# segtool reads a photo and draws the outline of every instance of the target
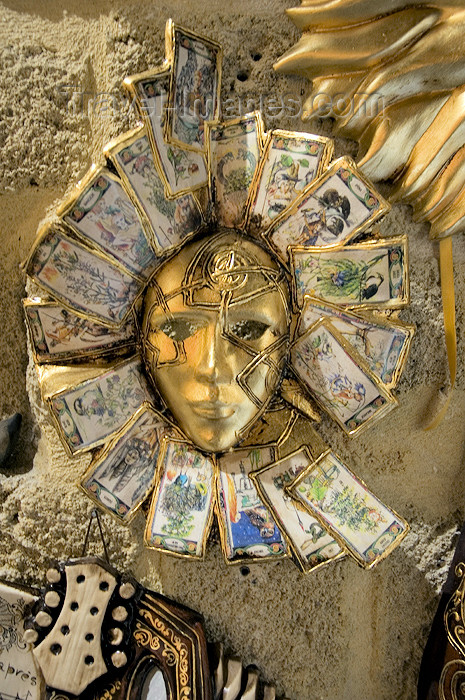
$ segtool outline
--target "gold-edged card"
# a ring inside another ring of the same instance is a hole
[[[158,256],[165,257],[172,253],[198,232],[204,222],[201,207],[194,194],[187,193],[174,199],[167,199],[164,192],[164,186],[156,167],[145,127],[139,127],[115,139],[104,148],[104,152],[115,168],[129,196],[140,212],[145,224],[145,228],[149,231],[151,244]]]
[[[63,305],[66,309],[86,318],[95,320],[112,329],[121,328],[126,322],[134,304],[145,288],[143,281],[134,277],[98,252],[87,248],[62,227],[51,225],[40,230],[29,257],[24,266],[26,272],[40,288]]]
[[[206,147],[204,127],[205,122],[219,119],[222,61],[222,48],[218,43],[176,25],[172,20],[168,20],[166,27],[166,37],[167,41],[166,56],[172,67],[169,94],[164,131],[165,140],[188,150],[204,153]]]
[[[314,182],[304,190],[288,209],[275,219],[262,235],[285,265],[289,265],[289,246],[300,246],[304,249],[320,248],[340,246],[367,229],[390,209],[390,204],[374,189],[372,185],[357,168],[355,162],[350,158],[345,156],[333,162],[330,167]]]
[[[35,363],[47,363],[64,362],[93,357],[103,357],[109,354],[121,354],[128,351],[134,352],[137,343],[135,314],[131,314],[121,329],[113,330],[93,320],[78,316],[61,305],[52,301],[46,301],[36,298],[23,300],[26,322]]]
[[[154,485],[155,479],[156,464],[162,437],[168,426],[165,420],[150,404],[144,403],[121,429],[104,449],[93,460],[79,483],[80,488],[101,508],[123,523],[129,523],[135,516],[138,509],[148,496]]]
[[[4,700],[40,700],[45,697],[45,685],[41,671],[35,660],[32,643],[27,643],[28,635],[25,626],[25,619],[30,613],[39,597],[24,587],[10,584],[5,581],[0,581],[0,602],[2,635],[0,668],[1,676],[0,697]]]
[[[203,559],[205,552],[206,544],[214,513],[214,476],[215,472],[214,457],[201,452],[191,444],[185,441],[165,437],[162,442],[157,464],[157,477],[146,525],[144,541],[147,547],[172,555],[192,559]]]
[[[73,387],[66,386],[63,390],[47,397],[47,402],[61,439],[70,455],[81,453],[104,443],[109,437],[120,429],[145,401],[151,402],[151,394],[143,372],[141,361],[138,355],[114,365],[93,379],[85,381]]]
[[[286,488],[287,493],[295,499],[330,532],[343,548],[347,550],[361,566],[368,569],[374,566],[387,556],[405,537],[409,529],[408,523],[391,509],[384,505],[344,463],[336,454],[328,450],[302,472],[293,483]]]
[[[250,226],[263,231],[269,228],[273,221],[282,214],[323,171],[329,164],[333,154],[334,145],[332,140],[322,136],[299,132],[276,129],[267,133],[262,157],[251,188],[251,192],[247,208],[247,221]]]
[[[303,506],[288,495],[284,487],[292,484],[299,474],[315,461],[308,447],[302,446],[298,450],[271,464],[250,473],[250,477],[254,482],[263,501],[270,509],[286,540],[299,566],[305,574],[312,571],[345,555],[335,540]]]
[[[371,370],[383,383],[388,388],[396,387],[406,363],[415,329],[413,325],[366,311],[356,313],[343,309],[337,305],[323,302],[316,298],[306,297],[304,305],[297,328],[297,336],[302,335],[322,317],[328,317],[333,325],[347,341],[351,343],[367,362]]]
[[[397,400],[371,370],[367,362],[326,317],[321,319],[291,345],[291,360],[293,369],[302,384],[323,409],[336,421],[347,434],[354,435],[385,415],[397,405]]]
[[[259,496],[249,474],[253,470],[259,470],[276,460],[276,449],[274,445],[260,445],[231,450],[217,458],[217,501],[217,514],[222,550],[227,564],[259,561],[276,560],[287,556],[287,545],[271,513]]]
[[[244,223],[245,208],[249,196],[250,188],[255,176],[263,146],[264,127],[261,113],[256,111],[239,118],[221,122],[206,122],[205,127],[205,138],[207,149],[207,159],[210,178],[210,192],[214,193],[215,209],[216,218],[219,225],[234,228],[242,227]]]
[[[90,247],[98,250],[111,261],[115,261],[122,268],[138,278],[146,280],[150,277],[158,263],[149,235],[140,212],[134,205],[124,188],[120,179],[106,168],[92,165],[88,172],[78,184],[73,194],[60,206],[57,213],[74,232]]]
[[[204,156],[166,142],[163,135],[171,74],[171,68],[165,64],[160,68],[151,70],[126,78],[123,83],[124,88],[134,100],[139,114],[145,125],[152,150],[155,163],[164,185],[166,198],[171,198],[194,192],[207,186],[208,182],[207,170]]]
[[[391,238],[332,248],[319,247],[309,248],[299,246],[289,248],[291,267],[294,302],[297,308],[302,308],[305,296],[311,296],[324,301],[356,309],[385,308],[401,308],[409,303],[408,254],[407,236],[398,236]]]

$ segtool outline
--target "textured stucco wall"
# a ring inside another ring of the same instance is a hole
[[[414,224],[407,206],[396,205],[381,226],[385,234],[409,233],[412,304],[401,317],[418,325],[412,353],[397,392],[401,406],[361,437],[348,440],[331,420],[324,420],[319,431],[379,496],[409,520],[412,530],[401,546],[375,570],[367,573],[347,559],[304,578],[291,562],[254,566],[248,576],[224,565],[218,544],[210,545],[205,563],[187,563],[144,551],[142,514],[127,529],[103,518],[111,537],[110,550],[114,565],[131,568],[141,581],[203,612],[210,638],[222,640],[247,663],[256,663],[266,678],[276,681],[279,691],[296,700],[414,699],[419,661],[453,549],[454,536],[465,515],[465,488],[463,479],[465,402],[462,360],[453,403],[441,428],[426,434],[422,429],[447,381],[436,245],[427,240],[427,226]],[[99,154],[104,143],[133,124],[134,115],[125,109],[113,110],[109,102],[91,103],[99,92],[113,93],[121,106],[120,80],[125,76],[156,65],[164,55],[164,22],[170,15],[178,22],[224,43],[223,98],[292,95],[299,100],[303,81],[274,74],[271,63],[296,40],[296,32],[283,13],[290,0],[240,0],[236,2],[177,0],[170,2],[10,1],[0,3],[0,256],[2,331],[0,335],[0,418],[19,409],[25,418],[20,443],[9,467],[0,471],[0,575],[12,581],[38,582],[42,579],[48,559],[79,555],[92,504],[74,486],[90,458],[68,460],[40,400],[34,368],[28,366],[21,303],[25,283],[18,265],[30,249],[38,223]],[[460,355],[463,350],[464,240],[461,235],[454,242]],[[329,124],[305,125],[288,113],[276,119],[267,117],[267,125],[329,133]],[[82,111],[76,101],[71,110],[65,85],[88,91]],[[337,141],[337,154],[357,152],[354,144]]]

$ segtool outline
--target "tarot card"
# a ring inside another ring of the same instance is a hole
[[[276,129],[270,132],[267,136],[259,169],[254,180],[247,218],[250,223],[263,230],[267,229],[270,225],[320,174],[329,163],[333,153],[333,142],[327,138],[310,134]]]
[[[334,162],[330,168],[298,197],[292,206],[276,219],[264,234],[265,239],[284,263],[288,264],[288,246],[301,246],[305,248],[337,246],[345,243],[370,226],[390,209],[389,203],[377,193],[357,168],[352,159],[344,157]]]
[[[96,252],[89,250],[58,228],[47,228],[39,234],[38,239],[25,266],[26,273],[43,289],[64,305],[68,309],[78,314],[82,314],[112,328],[121,327],[126,320],[136,299],[143,292],[143,283],[118,268]]]
[[[301,335],[323,317],[328,317],[333,325],[347,341],[351,343],[366,361],[374,374],[389,388],[395,387],[403,370],[409,352],[412,339],[415,331],[415,327],[397,320],[387,319],[378,315],[362,311],[358,314],[343,310],[336,305],[322,302],[317,299],[307,297],[301,315],[297,333]]]
[[[285,535],[289,545],[301,569],[306,573],[344,555],[340,547],[331,535],[320,524],[316,518],[310,516],[300,503],[291,498],[285,490],[286,486],[292,484],[298,475],[315,461],[308,447],[303,447],[280,460],[251,473],[250,476],[256,485],[258,492],[273,514],[281,530]]]
[[[303,384],[321,406],[343,429],[347,433],[351,435],[359,432],[370,423],[384,415],[397,405],[397,401],[373,373],[366,362],[352,345],[341,335],[327,318],[323,318],[295,341],[291,347],[291,357],[293,369]]]
[[[273,462],[275,458],[275,450],[273,446],[259,446],[233,450],[221,456],[218,460],[217,486],[218,490],[218,519],[222,546],[227,564],[247,560],[261,560],[282,558],[287,550],[286,544],[270,512],[258,495],[255,487],[249,476],[250,471],[259,469]]]
[[[163,135],[166,116],[165,110],[168,99],[169,86],[171,75],[171,69],[162,68],[161,70],[151,70],[125,79],[123,85],[136,102],[137,107],[146,127],[148,137],[152,148],[154,160],[165,189],[165,195],[169,198],[175,197],[192,192],[207,186],[208,178],[205,160],[202,154],[183,149],[165,141]]]
[[[70,455],[83,452],[102,443],[111,435],[119,430],[122,426],[143,403],[151,398],[140,360],[137,356],[116,365],[95,378],[81,383],[71,388],[67,388],[47,398],[52,415],[57,425],[60,436]]]
[[[0,698],[7,700],[40,700],[45,690],[42,675],[36,666],[31,644],[26,642],[27,634],[24,627],[24,619],[28,615],[32,605],[37,601],[37,597],[28,592],[0,581],[0,616],[1,624],[0,647]]]
[[[206,542],[212,522],[214,499],[214,461],[184,441],[164,438],[157,465],[157,481],[153,495],[145,533],[145,544],[151,548],[178,556],[193,558],[203,558],[205,551]]]
[[[158,261],[149,241],[138,212],[123,188],[120,180],[107,169],[93,166],[83,179],[74,195],[57,212],[71,228],[89,245],[96,247],[132,274],[143,279],[150,277]]]
[[[215,193],[217,223],[224,226],[236,228],[243,224],[245,207],[248,197],[251,184],[258,165],[263,142],[263,121],[259,112],[255,112],[241,118],[219,123],[209,123],[205,124],[207,152],[211,182],[211,191]]]
[[[122,522],[127,523],[133,519],[139,506],[147,497],[154,485],[156,463],[160,447],[160,442],[167,425],[162,416],[149,405],[144,404],[126,424],[111,442],[92,462],[81,481],[80,486],[89,497],[101,507]]]
[[[355,308],[399,308],[408,304],[409,296],[407,239],[403,236],[373,242],[339,247],[334,249],[293,247],[290,250],[293,290],[296,304],[300,309],[303,305],[305,295],[315,297],[323,301]]]
[[[133,201],[142,209],[147,229],[150,233],[151,244],[158,256],[165,256],[177,248],[196,233],[203,223],[202,214],[198,200],[190,193],[171,199],[165,198],[164,187],[155,165],[152,153],[145,129],[138,128],[110,143],[103,151],[110,158]]]
[[[136,342],[135,318],[131,314],[120,330],[113,330],[99,323],[76,315],[61,305],[51,301],[43,301],[39,299],[23,299],[24,310],[35,362],[64,362],[86,357],[99,356],[135,348]]]
[[[311,515],[315,517],[356,560],[363,568],[371,568],[388,555],[401,541],[410,529],[407,522],[386,506],[351,471],[335,453],[328,451],[306,468],[286,491],[301,503]]]
[[[168,20],[166,31],[167,37],[167,58],[172,64],[172,69],[169,93],[169,102],[164,129],[165,140],[176,144],[189,150],[203,152],[205,148],[205,137],[204,128],[205,122],[219,119],[219,97],[221,82],[221,72],[222,50],[219,44],[182,28]]]

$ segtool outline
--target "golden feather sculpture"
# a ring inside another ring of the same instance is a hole
[[[289,9],[288,14],[303,34],[299,42],[276,62],[275,67],[278,71],[302,74],[312,81],[312,90],[304,105],[303,120],[309,120],[331,102],[331,116],[336,117],[335,132],[360,142],[358,165],[371,180],[391,180],[395,182],[394,199],[406,199],[413,207],[415,220],[431,222],[431,237],[444,238],[465,228],[465,9],[459,0],[435,1],[431,4],[393,0],[388,3],[377,0],[303,0],[301,7]]]

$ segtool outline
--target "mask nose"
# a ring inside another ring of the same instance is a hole
[[[219,318],[217,321],[209,323],[203,334],[199,360],[196,370],[197,378],[203,381],[215,384],[226,383],[230,383],[235,379],[234,364],[232,360],[234,352],[234,348],[227,338],[224,338],[221,333],[221,324]]]

